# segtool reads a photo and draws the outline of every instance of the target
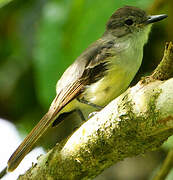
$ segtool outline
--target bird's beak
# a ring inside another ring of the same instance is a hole
[[[146,24],[150,24],[156,22],[157,22],[167,17],[169,17],[165,14],[160,14],[162,15],[157,15],[149,16],[146,22]]]

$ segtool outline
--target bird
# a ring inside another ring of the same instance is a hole
[[[8,171],[10,172],[16,169],[25,156],[33,149],[35,145],[46,132],[59,124],[72,112],[76,111],[83,120],[86,119],[89,113],[93,112],[93,109],[100,110],[112,100],[124,92],[128,87],[141,65],[143,56],[143,46],[147,43],[152,24],[167,17],[167,14],[155,15],[153,16],[149,15],[143,10],[139,8],[131,6],[124,6],[124,7],[117,9],[108,20],[106,26],[105,31],[101,37],[93,43],[86,49],[81,54],[66,70],[57,83],[56,88],[56,95],[48,111],[26,137],[11,156],[8,161]]]

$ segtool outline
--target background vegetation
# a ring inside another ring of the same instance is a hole
[[[173,2],[164,0],[161,6],[157,6],[158,1],[144,0],[122,0],[124,1],[110,0],[105,1],[101,0],[54,0],[50,1],[46,0],[29,0],[25,1],[19,0],[14,0],[5,6],[6,0],[1,0],[0,3],[0,90],[0,117],[7,119],[16,125],[22,135],[26,135],[31,129],[40,119],[42,115],[46,112],[55,94],[55,86],[57,81],[61,76],[64,71],[80,54],[89,44],[99,38],[104,31],[106,21],[116,9],[125,5],[132,5],[147,10],[153,14],[165,13],[169,15],[167,19],[154,25],[149,42],[145,47],[143,64],[133,83],[137,82],[141,76],[149,74],[154,69],[161,59],[165,42],[173,40],[173,26],[172,22],[173,14]],[[148,179],[152,172],[157,167],[164,157],[166,148],[156,153],[147,155],[143,158],[126,160],[126,164],[120,163],[110,170],[104,173],[107,179],[133,179]],[[144,165],[141,166],[141,170],[135,171],[139,163]],[[146,170],[142,169],[150,161],[151,167],[147,166]],[[105,179],[102,175],[99,179]],[[124,170],[119,173],[119,169]]]

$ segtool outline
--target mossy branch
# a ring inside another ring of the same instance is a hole
[[[166,43],[164,54],[163,58],[161,62],[154,71],[152,75],[151,74],[152,79],[157,80],[166,80],[170,78],[171,77],[173,77],[173,45],[171,41],[170,43]]]
[[[51,150],[47,154],[40,157],[37,164],[36,164],[23,175],[19,177],[20,180],[27,179],[54,179],[55,176],[58,179],[91,179],[97,176],[105,169],[119,161],[124,159],[124,158],[133,156],[157,149],[167,138],[173,134],[173,86],[173,78],[164,81],[158,80],[159,78],[156,78],[157,80],[153,80],[147,83],[141,81],[135,86],[129,89],[124,93],[109,104],[106,107],[85,123],[65,141],[58,144]],[[172,57],[172,49],[167,55],[165,50],[164,58],[166,62],[162,61],[156,70],[153,77],[162,77],[163,69],[170,70],[167,65],[164,64]],[[168,79],[169,75],[164,76],[164,78]],[[172,47],[172,43],[168,44]],[[166,45],[166,50],[168,47],[170,46]],[[162,68],[162,63],[163,65],[165,68]],[[159,76],[156,75],[158,71]]]
[[[166,42],[164,54],[162,59],[160,63],[150,76],[144,77],[142,78],[142,82],[144,83],[148,83],[158,80],[166,80],[172,77],[173,77],[173,43],[171,42],[167,43]]]

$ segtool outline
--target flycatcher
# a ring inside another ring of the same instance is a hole
[[[30,152],[36,143],[43,135],[46,131],[64,120],[62,114],[68,115],[71,112],[78,111],[81,117],[85,117],[95,109],[93,108],[99,109],[107,104],[126,90],[132,80],[137,72],[141,64],[143,56],[143,48],[145,43],[147,42],[152,23],[159,21],[167,17],[165,14],[152,16],[148,16],[144,11],[138,8],[129,6],[124,7],[119,9],[111,16],[106,25],[106,29],[102,37],[88,47],[74,62],[64,73],[58,82],[56,88],[56,96],[51,105],[48,111],[11,156],[8,162],[8,171],[13,171],[19,164],[25,156],[26,154]]]

